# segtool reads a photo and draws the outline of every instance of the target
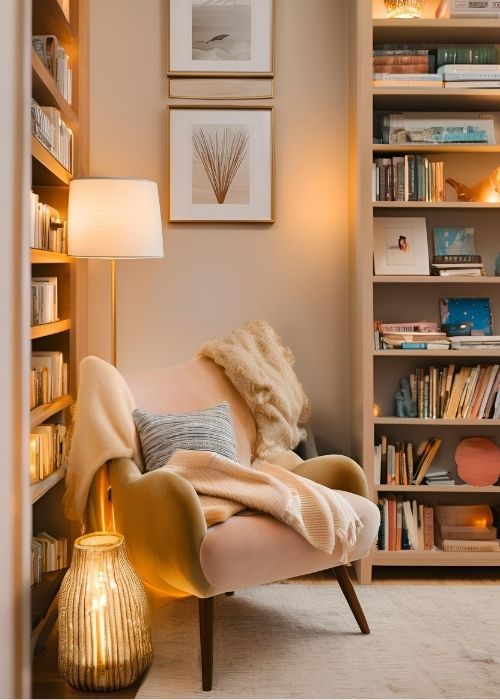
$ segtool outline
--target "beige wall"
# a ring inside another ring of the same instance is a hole
[[[164,225],[165,260],[118,262],[118,366],[123,370],[177,363],[193,356],[202,340],[221,335],[248,319],[265,318],[274,326],[297,356],[297,370],[314,405],[313,428],[324,442],[349,452],[349,356],[347,198],[347,65],[348,3],[344,0],[276,0],[276,143],[276,223],[272,225]],[[166,0],[91,0],[91,35],[90,174],[149,178],[158,181],[165,223],[167,219],[166,200],[167,153]],[[92,262],[89,272],[89,352],[109,358],[108,263]]]

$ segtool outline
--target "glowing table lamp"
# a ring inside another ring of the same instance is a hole
[[[75,257],[103,259],[111,259],[111,309],[112,331],[112,362],[116,367],[116,259],[163,258],[162,225],[157,186],[155,182],[137,179],[91,177],[71,180],[69,191],[68,218],[68,254]]]
[[[126,555],[123,536],[117,533],[95,532],[79,537],[75,542],[71,566],[65,575],[59,593],[59,650],[58,661],[59,671],[71,686],[88,691],[110,691],[129,686],[137,680],[151,663],[152,651],[147,598],[142,582],[132,567]]]

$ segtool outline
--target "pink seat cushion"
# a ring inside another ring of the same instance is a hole
[[[230,404],[232,422],[236,436],[239,463],[247,466],[251,465],[253,448],[255,441],[255,424],[248,407],[225,374],[223,369],[207,358],[196,358],[192,360],[176,366],[166,368],[146,370],[128,375],[125,378],[134,396],[138,408],[154,413],[179,413],[207,408],[226,401]]]
[[[338,543],[331,556],[313,547],[293,529],[265,514],[233,516],[223,523],[210,527],[201,545],[200,554],[201,565],[208,582],[220,593],[306,574],[337,566],[341,563]],[[361,559],[369,553],[377,534],[379,525],[379,512],[377,506],[367,499],[345,491],[339,491],[354,507],[363,524],[355,545],[349,553],[349,562]]]

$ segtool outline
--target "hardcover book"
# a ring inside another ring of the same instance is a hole
[[[448,297],[440,299],[440,314],[442,327],[458,327],[462,324],[470,324],[470,335],[492,335],[492,317],[491,312],[490,299],[486,297],[468,298],[458,298]]]
[[[475,255],[475,248],[474,229],[470,227],[460,227],[453,226],[449,227],[433,227],[434,250],[435,256],[464,255]],[[442,262],[452,262],[453,260],[449,259]],[[459,262],[462,260],[457,260],[453,262]],[[434,262],[439,262],[435,259]]]

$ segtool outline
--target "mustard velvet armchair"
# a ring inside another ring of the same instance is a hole
[[[230,594],[239,589],[332,568],[362,633],[369,634],[369,628],[347,571],[339,556],[339,545],[330,556],[313,547],[293,529],[265,514],[235,515],[225,522],[207,528],[199,499],[193,487],[179,475],[160,469],[144,474],[131,459],[113,459],[109,465],[112,503],[116,529],[124,535],[129,558],[144,582],[173,596],[198,596],[203,690],[211,690],[213,673],[213,621],[215,597],[220,594]],[[138,406],[151,412],[172,413],[199,409],[225,401],[229,402],[236,436],[239,462],[250,465],[255,437],[255,426],[249,410],[221,369],[210,360],[198,358],[176,367],[141,372],[126,377]],[[366,479],[360,466],[343,455],[327,455],[304,460],[294,452],[277,452],[269,461],[331,488],[340,490],[355,509],[363,525],[354,548],[348,553],[351,562],[369,554],[378,530],[379,514],[377,507],[369,500]],[[91,528],[99,529],[99,480],[96,476],[91,493],[88,510]]]

